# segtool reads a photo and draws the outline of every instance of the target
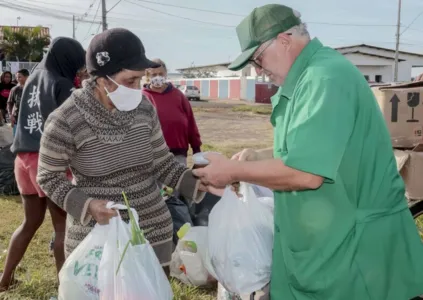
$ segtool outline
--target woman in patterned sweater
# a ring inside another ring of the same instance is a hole
[[[108,201],[123,203],[122,190],[128,196],[131,206],[136,209],[140,217],[140,227],[146,230],[146,236],[153,247],[163,267],[168,266],[171,260],[172,244],[172,219],[158,187],[157,181],[176,189],[188,199],[196,201],[200,200],[203,193],[198,192],[199,182],[186,167],[177,162],[166,146],[156,112],[150,101],[142,97],[140,82],[145,69],[158,66],[145,57],[145,51],[140,39],[128,30],[115,28],[104,32],[94,37],[87,51],[87,68],[91,78],[85,81],[82,89],[76,90],[68,100],[48,117],[41,142],[38,176],[38,182],[49,198],[68,213],[68,225],[65,243],[65,250],[67,257],[88,234],[96,223],[107,224],[110,218],[116,215],[116,211],[105,208]],[[72,185],[66,178],[66,171],[69,166],[72,170],[76,185]],[[122,218],[128,221],[128,214],[121,211]]]

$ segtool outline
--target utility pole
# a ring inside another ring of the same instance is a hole
[[[75,38],[76,40],[76,26],[75,15],[73,15],[73,36],[72,34],[74,40]]]
[[[401,12],[402,0],[399,0],[398,3],[398,10],[397,25],[396,42],[395,61],[394,78],[394,82],[397,82],[398,80],[398,68],[399,54],[400,38],[401,18]]]
[[[108,29],[107,20],[107,13],[106,4],[106,0],[101,0],[102,2],[102,25],[103,31],[106,31]]]

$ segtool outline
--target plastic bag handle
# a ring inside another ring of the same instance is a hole
[[[252,199],[252,196],[255,200],[257,198],[249,183],[245,182],[240,182],[239,192],[242,196],[242,201],[245,202],[246,202],[246,199]]]
[[[111,201],[107,203],[106,207],[110,209],[113,209],[117,211],[119,218],[120,216],[119,210],[128,210],[127,206],[122,204],[117,204]],[[131,212],[132,212],[135,219],[135,221],[138,227],[140,226],[139,223],[139,215],[135,209],[134,208],[130,208]]]

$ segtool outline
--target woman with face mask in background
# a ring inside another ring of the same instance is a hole
[[[88,48],[86,56],[87,70],[91,77],[84,81],[82,89],[77,89],[67,101],[47,119],[41,143],[38,176],[38,183],[51,200],[68,213],[68,225],[66,229],[65,252],[67,257],[89,233],[96,223],[107,224],[110,218],[116,216],[116,212],[105,206],[110,201],[123,204],[122,192],[126,193],[131,207],[137,210],[140,217],[140,227],[146,230],[146,235],[163,267],[167,267],[170,263],[172,250],[172,218],[160,192],[157,181],[180,191],[186,199],[199,201],[204,195],[198,191],[199,183],[189,170],[175,160],[165,143],[155,109],[150,102],[142,96],[141,81],[146,69],[160,66],[146,58],[144,48],[139,38],[127,29],[113,28],[94,37]],[[69,166],[74,176],[74,184],[70,183],[65,176]],[[128,213],[122,210],[121,215],[125,221],[129,220]]]
[[[190,145],[194,153],[201,152],[201,148],[202,143],[198,129],[191,106],[188,100],[182,92],[170,83],[166,82],[167,70],[165,63],[159,59],[152,60],[157,63],[160,67],[148,69],[146,76],[149,83],[144,86],[143,93],[151,102],[156,107],[163,133],[164,138],[170,150],[175,156],[177,160],[185,165],[187,164],[187,156]]]

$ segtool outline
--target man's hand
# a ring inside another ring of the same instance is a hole
[[[217,196],[222,197],[224,193],[225,189],[223,188],[217,188],[210,185],[207,185],[207,186],[201,183],[200,182],[199,191],[206,192],[213,194]]]
[[[117,216],[117,212],[115,210],[107,208],[106,206],[109,201],[105,200],[98,200],[94,199],[96,200],[91,200],[91,201],[88,208],[88,212],[98,224],[102,225],[106,225],[109,224],[109,220],[114,217]]]
[[[267,148],[258,150],[249,149],[245,149],[242,151],[236,154],[232,157],[232,160],[247,161],[259,161],[273,158],[273,148]]]
[[[240,152],[232,156],[231,160],[248,161],[255,161],[259,159],[257,151],[251,149],[245,149]]]
[[[235,181],[233,174],[234,167],[238,162],[228,159],[221,154],[209,153],[205,157],[210,163],[204,168],[196,169],[192,171],[194,175],[200,178],[202,185],[207,187],[212,186],[215,188],[225,188],[226,185],[230,184]]]
[[[13,127],[16,123],[16,120],[14,116],[12,114],[10,118],[11,124]]]

